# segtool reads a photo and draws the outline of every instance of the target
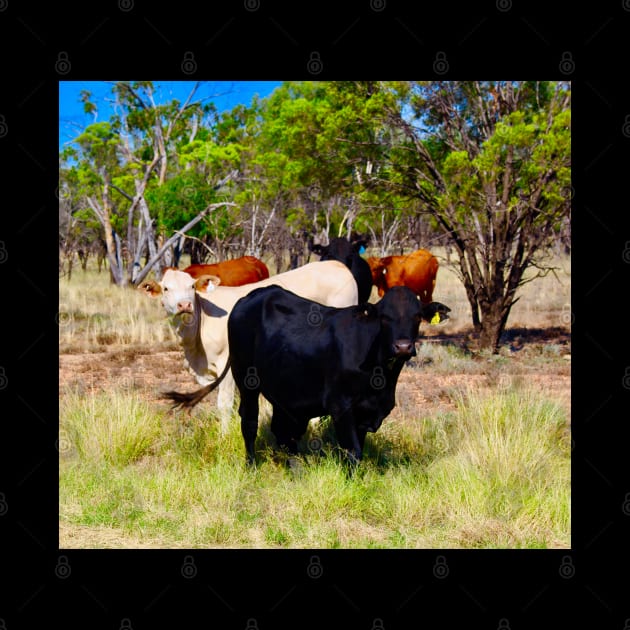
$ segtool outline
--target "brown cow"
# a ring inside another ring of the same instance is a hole
[[[187,273],[192,277],[196,279],[204,275],[211,275],[219,277],[222,286],[240,286],[269,278],[269,271],[266,265],[260,260],[252,256],[243,256],[243,257],[211,264],[193,264],[182,270]]]
[[[406,286],[416,294],[424,304],[432,303],[432,296],[436,281],[436,277],[439,265],[437,258],[427,250],[419,249],[407,255],[397,256],[389,256],[381,258],[373,257],[367,259],[372,274],[373,284],[378,288],[378,294],[382,297],[392,286]]]

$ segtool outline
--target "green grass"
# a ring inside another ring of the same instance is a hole
[[[248,470],[237,416],[226,435],[220,435],[217,420],[206,415],[205,403],[190,415],[166,413],[164,404],[153,402],[141,390],[112,381],[60,392],[59,481],[61,529],[70,546],[99,547],[412,548],[537,548],[570,546],[570,412],[527,377],[545,371],[566,373],[565,346],[547,343],[529,344],[514,356],[508,346],[499,355],[475,356],[447,338],[470,327],[470,312],[463,288],[442,258],[434,298],[451,306],[453,318],[436,329],[444,340],[421,343],[413,370],[452,382],[475,384],[474,388],[458,389],[436,383],[430,391],[431,413],[404,392],[413,393],[413,380],[403,389],[399,383],[397,409],[376,434],[368,434],[364,459],[352,478],[339,462],[334,432],[326,419],[310,427],[301,444],[300,468],[290,472],[283,457],[274,452],[267,416],[262,415],[257,445],[259,465]],[[60,280],[59,333],[60,353],[120,352],[132,365],[133,354],[180,348],[160,303],[134,290],[110,286],[108,275],[91,269]],[[507,326],[534,328],[566,325],[570,295],[570,260],[561,260],[557,279],[553,274],[524,286]],[[310,452],[308,442],[316,437],[324,445],[321,453]]]
[[[161,546],[282,548],[356,548],[541,547],[570,545],[570,446],[566,428],[569,421],[561,407],[532,389],[517,386],[484,392],[470,389],[451,392],[457,410],[434,417],[410,417],[398,422],[385,422],[377,434],[368,434],[365,457],[354,475],[350,477],[336,455],[334,432],[325,420],[310,428],[302,443],[301,467],[292,472],[275,452],[265,418],[259,431],[257,468],[247,469],[238,421],[235,417],[226,436],[219,435],[218,423],[198,410],[184,423],[185,416],[167,414],[154,404],[141,401],[132,391],[63,396],[60,407],[60,519],[63,524],[118,532],[121,546],[134,546],[129,540],[159,540]],[[324,443],[321,454],[309,451],[308,440],[317,437]],[[101,546],[97,533],[86,546]]]

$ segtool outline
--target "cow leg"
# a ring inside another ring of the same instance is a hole
[[[302,434],[298,435],[299,429],[296,425],[295,419],[275,405],[273,411],[270,428],[276,439],[279,448],[286,449],[291,455],[296,455],[298,451],[297,447],[297,443]]]
[[[233,410],[235,385],[232,373],[228,371],[218,388],[217,404],[220,421],[221,434],[225,434],[228,429]]]
[[[360,437],[356,427],[354,415],[351,409],[348,409],[342,413],[333,415],[333,420],[338,441],[341,447],[346,451],[349,462],[353,467],[362,459],[362,448],[365,437],[365,432],[363,431]]]
[[[239,412],[241,419],[241,431],[244,439],[247,461],[249,465],[255,464],[255,443],[258,427],[259,395],[257,391],[241,390],[241,399],[239,407]]]
[[[359,446],[361,453],[363,453],[367,429],[360,427],[358,427],[356,433],[357,431],[357,438]]]

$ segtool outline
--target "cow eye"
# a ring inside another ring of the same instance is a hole
[[[164,287],[163,290],[165,292],[169,291],[168,290],[168,287]]]

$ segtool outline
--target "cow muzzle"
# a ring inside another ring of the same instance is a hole
[[[413,340],[407,339],[397,339],[392,345],[393,352],[396,357],[404,357],[408,358],[416,355],[415,344]]]
[[[192,302],[191,300],[181,300],[177,302],[177,307],[176,314],[180,314],[187,313],[192,314],[193,311]]]

